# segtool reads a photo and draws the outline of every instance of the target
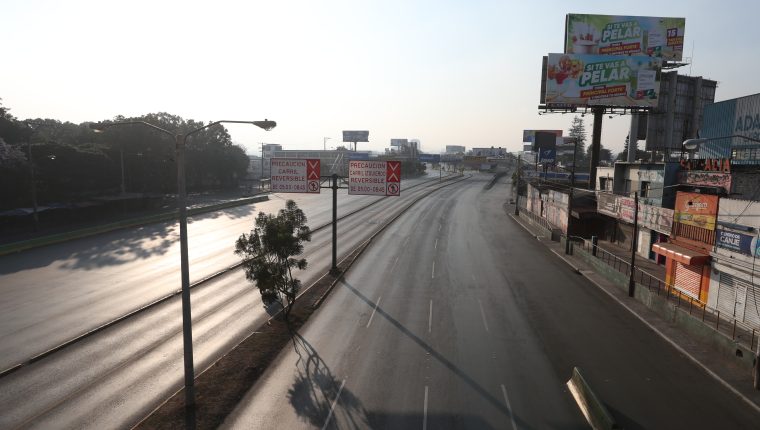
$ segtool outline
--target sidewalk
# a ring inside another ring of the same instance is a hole
[[[665,279],[665,265],[659,265],[655,262],[637,253],[636,256],[636,267],[646,272],[651,275],[663,280]],[[620,258],[626,261],[630,261],[631,255],[631,251],[608,241],[604,241],[600,240],[598,243],[599,248],[611,253]]]
[[[598,269],[581,257],[577,251],[572,255],[566,255],[564,243],[551,240],[551,235],[549,231],[533,224],[521,212],[519,217],[514,216],[511,210],[507,210],[508,216],[519,224],[577,272],[585,277],[664,339],[671,344],[688,359],[692,361],[736,395],[738,400],[760,413],[760,391],[753,390],[752,381],[752,357],[746,349],[737,347],[736,351],[727,351],[732,342],[728,337],[722,342],[711,342],[704,336],[695,336],[695,332],[700,332],[698,326],[704,324],[697,318],[693,318],[697,323],[687,322],[698,329],[687,331],[684,327],[684,318],[693,319],[688,314],[664,300],[654,300],[650,298],[649,306],[640,300],[628,296],[627,288],[600,273]],[[666,319],[662,315],[663,302],[673,317]],[[637,284],[638,289],[647,291],[646,287]],[[641,256],[641,262],[648,261]],[[649,262],[652,266],[657,266],[654,262]],[[647,267],[655,271],[657,267]],[[744,357],[737,357],[741,352]]]

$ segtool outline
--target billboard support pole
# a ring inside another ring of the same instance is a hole
[[[566,244],[565,253],[570,256],[571,250],[570,236],[572,216],[572,203],[575,181],[575,166],[578,141],[579,140],[575,139],[572,166],[570,180],[570,189],[568,201],[567,233],[566,234]]]
[[[590,166],[588,190],[594,190],[596,185],[596,176],[597,172],[596,170],[599,164],[601,142],[602,124],[605,108],[603,107],[594,107],[592,111],[594,120],[593,129]]]
[[[631,257],[629,279],[628,293],[629,297],[634,297],[635,289],[635,261],[638,238],[638,192],[634,192],[634,225],[632,242]]]
[[[332,265],[330,271],[333,275],[338,274],[337,262],[336,264],[337,258],[337,198],[338,182],[338,178],[337,174],[332,174],[331,178],[332,180],[332,185],[331,187],[333,191],[332,202]]]

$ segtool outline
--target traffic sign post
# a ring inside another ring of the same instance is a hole
[[[320,193],[321,188],[332,188],[332,263],[330,271],[333,275],[338,274],[337,259],[337,190],[345,187],[338,187],[339,177],[336,173],[329,176],[330,186],[322,186],[321,179],[320,159],[303,159],[271,158],[271,177],[270,188],[272,192],[289,193]],[[399,161],[373,161],[349,160],[349,194],[364,194],[384,196],[400,196],[400,186],[401,166]]]

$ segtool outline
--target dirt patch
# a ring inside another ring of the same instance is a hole
[[[283,348],[289,344],[293,333],[300,329],[312,314],[316,311],[321,300],[339,280],[340,275],[327,274],[315,283],[298,298],[290,314],[289,323],[285,323],[279,314],[271,319],[207,369],[198,375],[195,380],[196,394],[196,407],[194,411],[186,411],[184,398],[185,394],[184,388],[176,393],[149,416],[135,426],[134,429],[174,429],[181,428],[204,429],[216,429],[233,410]],[[338,267],[340,273],[344,273],[361,252],[361,247],[347,257]]]

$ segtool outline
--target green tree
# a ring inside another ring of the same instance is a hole
[[[625,139],[623,151],[617,154],[616,161],[626,161],[628,152],[629,144],[629,136],[627,135]],[[651,154],[643,150],[639,149],[637,146],[635,160],[650,161],[651,157]]]
[[[302,283],[292,275],[293,268],[304,270],[307,266],[306,258],[297,258],[303,251],[303,242],[311,240],[311,231],[306,224],[307,220],[306,216],[293,200],[287,200],[285,208],[279,211],[278,215],[259,213],[255,221],[255,228],[248,234],[242,234],[235,243],[235,254],[242,257],[247,280],[256,283],[264,303],[269,304],[277,302],[283,306],[285,319],[287,320]]]
[[[573,119],[570,127],[568,131],[568,136],[577,139],[578,145],[578,155],[585,154],[586,136],[586,132],[585,128],[584,119],[576,115]]]

